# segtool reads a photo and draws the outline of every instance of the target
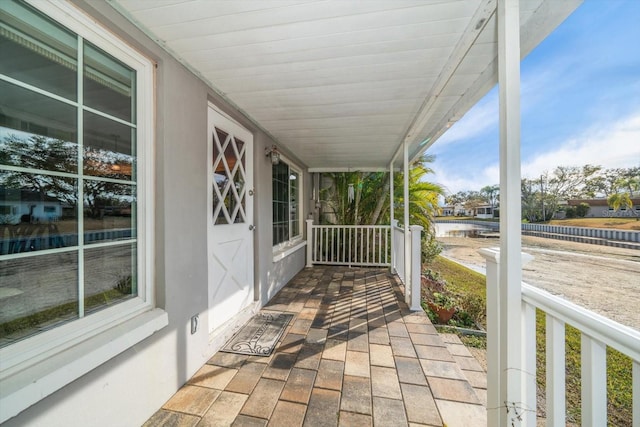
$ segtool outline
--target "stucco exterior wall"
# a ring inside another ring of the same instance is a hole
[[[155,175],[155,284],[157,305],[168,313],[169,325],[160,331],[9,420],[3,425],[10,426],[40,425],[55,426],[89,425],[94,426],[139,426],[168,400],[211,356],[213,351],[206,323],[207,299],[207,181],[207,108],[210,101],[242,124],[254,134],[254,178],[255,190],[254,213],[256,229],[254,237],[256,307],[260,307],[305,265],[304,248],[277,262],[273,261],[272,241],[271,164],[264,154],[265,147],[273,145],[273,141],[223,100],[202,81],[122,17],[105,2],[85,2],[77,0],[76,4],[99,22],[157,63],[156,78]],[[190,335],[190,317],[199,313],[202,325],[196,334]],[[304,201],[310,193],[310,176],[304,172]],[[306,168],[292,153],[286,153],[299,167]],[[305,219],[309,208],[308,203],[303,206]]]

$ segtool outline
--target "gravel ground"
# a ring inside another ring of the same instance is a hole
[[[534,256],[533,260],[523,267],[523,281],[531,285],[544,289],[553,294],[561,296],[575,303],[630,327],[640,329],[640,250],[608,247],[527,236],[522,236],[523,251]],[[478,249],[499,246],[499,240],[488,238],[440,237],[437,239],[444,245],[443,255],[466,265],[475,270],[484,271],[485,259],[477,253]],[[545,426],[546,406],[544,393],[538,389],[537,403],[538,413],[537,426]],[[486,350],[469,347],[470,351],[486,371]],[[567,422],[567,427],[577,427],[575,423]]]
[[[533,255],[534,259],[523,267],[523,281],[566,299],[627,326],[640,330],[640,250],[608,247],[527,236],[522,236],[523,252]],[[443,255],[478,270],[484,269],[485,260],[477,251],[482,248],[499,246],[499,240],[488,238],[440,237],[438,239],[443,245]]]

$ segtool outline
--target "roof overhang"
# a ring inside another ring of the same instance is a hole
[[[371,0],[367,1],[345,0],[312,1],[306,0],[208,1],[161,0],[142,2],[138,0],[109,0],[113,6],[205,81],[220,95],[285,148],[293,153],[313,171],[380,170],[387,168],[393,160],[402,161],[402,145],[407,142],[410,160],[417,158],[497,83],[497,57],[496,0]],[[523,58],[577,8],[582,0],[520,0],[521,52]]]

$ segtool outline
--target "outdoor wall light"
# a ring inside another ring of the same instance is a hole
[[[273,147],[267,147],[265,150],[265,154],[266,156],[270,156],[272,164],[274,165],[278,165],[280,161],[280,154],[275,145],[271,146]]]

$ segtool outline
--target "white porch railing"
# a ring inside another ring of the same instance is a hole
[[[308,242],[312,264],[360,266],[391,266],[391,237],[390,226],[384,225],[379,226],[359,225],[316,225],[308,223]]]
[[[405,283],[405,272],[404,241],[405,237],[404,233],[404,229],[398,226],[398,222],[394,220],[393,228],[394,232],[393,234],[394,250],[394,263],[393,268],[403,283]]]
[[[498,287],[499,250],[481,249],[481,253],[487,260],[487,271],[488,381],[488,419],[505,420],[510,425],[536,426],[536,309],[543,311],[546,317],[546,406],[547,426],[566,426],[565,387],[565,323],[581,331],[581,405],[582,426],[607,426],[607,408],[606,347],[612,347],[633,360],[632,376],[633,390],[633,427],[640,427],[640,332],[625,326],[547,292],[523,283],[521,305],[516,307],[510,306],[501,297]],[[508,366],[499,346],[515,346],[519,337],[500,337],[497,323],[506,310],[522,310],[521,366]],[[509,371],[522,372],[522,387],[520,396],[508,395],[503,385]]]
[[[394,221],[394,226],[382,225],[377,226],[361,225],[315,225],[312,220],[307,220],[307,268],[315,264],[357,266],[387,266],[400,277],[405,286],[405,299],[411,310],[417,311],[421,309],[420,301],[421,273],[421,234],[423,227],[414,225],[409,227],[409,237],[410,263],[405,263],[405,231],[396,225],[398,221]],[[407,264],[410,269],[409,275],[404,274]]]

